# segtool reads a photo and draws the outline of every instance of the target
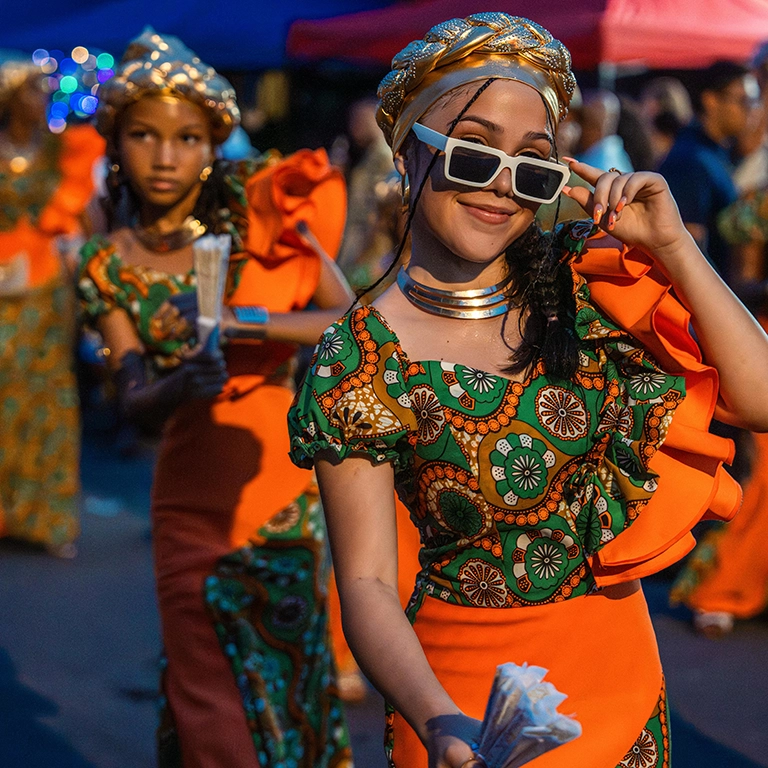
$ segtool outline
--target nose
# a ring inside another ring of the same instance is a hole
[[[511,172],[510,168],[504,168],[494,180],[488,185],[487,189],[489,189],[499,196],[508,196],[512,195],[513,191]]]
[[[175,167],[175,154],[172,142],[170,141],[161,141],[157,143],[155,152],[154,163],[155,167],[170,168]]]

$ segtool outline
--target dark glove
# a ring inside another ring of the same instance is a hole
[[[153,381],[148,381],[144,357],[137,352],[130,352],[123,356],[114,378],[122,414],[128,420],[147,430],[156,431],[180,404],[192,399],[209,399],[219,394],[228,378],[224,356],[218,345],[218,332],[213,332],[204,347],[187,357],[171,372],[163,375]]]
[[[199,313],[197,294],[196,292],[182,293],[175,294],[167,299],[167,302],[177,309],[180,315],[192,330],[196,330],[197,317]]]

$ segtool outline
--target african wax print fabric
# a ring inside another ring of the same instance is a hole
[[[55,279],[44,286],[17,296],[7,296],[0,299],[0,419],[3,425],[0,431],[0,535],[9,535],[36,543],[58,546],[74,541],[79,533],[77,501],[79,485],[79,416],[77,390],[72,357],[74,304],[71,285]]]
[[[158,597],[167,663],[163,677],[164,705],[158,737],[160,766],[233,766],[317,768],[352,766],[349,739],[336,686],[327,625],[328,556],[323,517],[311,475],[290,464],[285,418],[292,396],[291,362],[297,345],[266,341],[232,340],[224,350],[229,378],[221,394],[212,399],[182,402],[164,425],[152,492],[152,524]],[[225,301],[234,304],[260,304],[275,313],[303,309],[317,289],[321,260],[295,233],[295,221],[306,220],[327,251],[336,252],[344,224],[344,186],[323,152],[304,152],[282,160],[273,155],[237,165],[225,180],[228,196],[219,224],[233,239]],[[170,296],[196,290],[194,272],[175,275],[127,263],[108,239],[96,237],[84,247],[79,286],[82,310],[90,322],[118,308],[129,314],[157,377],[179,364],[185,351],[195,343],[194,332],[173,337],[161,332],[155,314]]]
[[[373,306],[358,308],[324,332],[307,380],[289,417],[294,461],[307,467],[318,452],[329,451],[340,459],[356,454],[367,454],[376,463],[391,461],[395,468],[397,490],[419,530],[422,542],[420,591],[443,600],[469,606],[505,608],[539,605],[588,593],[595,585],[587,560],[636,520],[656,489],[658,480],[647,464],[665,438],[672,416],[685,394],[684,378],[665,373],[632,338],[593,307],[585,280],[576,277],[576,331],[581,341],[578,370],[572,383],[551,379],[540,362],[522,383],[453,362],[411,361],[386,321]]]

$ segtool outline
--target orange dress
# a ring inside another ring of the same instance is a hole
[[[731,457],[731,443],[707,433],[717,394],[717,373],[704,365],[688,330],[689,316],[669,293],[669,285],[647,256],[635,250],[615,249],[587,223],[574,223],[561,233],[564,256],[572,262],[580,356],[573,387],[550,378],[541,363],[520,383],[449,361],[412,360],[375,306],[356,309],[325,332],[307,380],[289,416],[294,461],[307,467],[318,452],[368,455],[373,463],[392,462],[399,493],[420,533],[422,568],[408,613],[432,669],[464,713],[482,719],[496,666],[508,661],[546,667],[549,680],[568,697],[561,710],[575,715],[584,729],[581,737],[530,762],[538,768],[615,768],[619,766],[669,766],[669,736],[664,683],[655,637],[638,579],[673,563],[694,545],[689,529],[704,516],[729,519],[739,503],[739,489],[720,466]],[[389,713],[389,750],[396,768],[427,768],[427,754],[413,731],[396,712]]]
[[[69,127],[61,136],[46,134],[39,154],[21,171],[0,159],[0,370],[0,411],[3,417],[0,432],[0,536],[8,535],[58,548],[75,540],[79,532],[78,500],[79,480],[79,417],[73,355],[75,320],[74,293],[63,273],[57,238],[78,234],[82,228],[81,218],[94,190],[94,164],[104,151],[104,142],[90,126]]]
[[[293,758],[301,766],[347,765],[351,756],[341,705],[336,697],[327,627],[326,593],[329,566],[322,513],[311,474],[290,464],[285,416],[291,402],[294,344],[236,341],[225,347],[229,383],[216,399],[182,404],[164,426],[152,492],[152,528],[159,605],[167,663],[163,683],[168,706],[159,734],[161,765],[174,765],[180,751],[185,768],[270,768]],[[226,302],[239,305],[263,305],[274,313],[297,311],[307,306],[319,284],[320,260],[294,232],[297,221],[305,220],[328,252],[335,253],[341,237],[345,206],[344,182],[329,166],[324,152],[302,151],[282,161],[268,160],[257,169],[244,165],[228,179],[231,191],[225,229],[234,239]],[[146,328],[144,341],[162,369],[183,348],[181,344],[163,347],[164,340],[151,340],[152,314],[169,294],[195,289],[194,275],[172,276],[130,269],[111,248],[99,243],[83,268],[80,287],[87,304],[129,306],[138,295],[150,310],[135,315],[138,329]]]
[[[672,604],[683,603],[692,609],[703,612],[726,612],[740,619],[752,618],[764,610],[768,604],[768,562],[762,544],[764,532],[768,530],[768,433],[752,433],[754,452],[752,459],[752,472],[745,486],[743,504],[738,516],[725,526],[717,526],[706,533],[675,581],[670,594]],[[758,317],[764,329],[768,332],[768,317]]]

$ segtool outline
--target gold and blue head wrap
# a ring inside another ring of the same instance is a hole
[[[117,117],[126,107],[147,95],[166,95],[187,100],[201,107],[210,119],[213,142],[217,144],[223,143],[241,119],[233,87],[211,67],[204,63],[176,37],[159,35],[148,26],[141,35],[130,43],[113,77],[101,86],[98,93],[100,103],[96,115],[96,127],[105,138],[113,140]]]
[[[571,59],[569,51],[543,27],[525,18],[495,12],[474,14],[464,19],[453,19],[434,26],[422,40],[412,42],[393,58],[391,72],[381,81],[378,91],[380,102],[376,120],[395,154],[416,121],[446,93],[465,84],[496,78],[516,80],[532,87],[541,94],[554,124],[565,117],[576,82],[571,70]]]

